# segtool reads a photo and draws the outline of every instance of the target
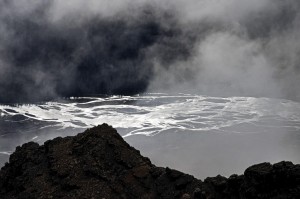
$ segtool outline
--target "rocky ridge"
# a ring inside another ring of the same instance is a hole
[[[194,198],[202,199],[209,198],[223,199],[230,198],[300,198],[300,165],[295,165],[290,162],[281,162],[273,165],[269,163],[263,163],[249,167],[242,175],[233,175],[228,178],[221,176],[207,178],[203,181],[197,179],[192,176],[173,169],[158,167],[152,164],[148,158],[142,156],[139,151],[127,144],[114,128],[104,124],[85,131],[73,137],[57,138],[46,142],[41,146],[33,141],[16,148],[9,161],[0,171],[0,195],[2,199],[31,198],[96,198],[104,199],[127,198],[131,199],[140,198],[146,199],[159,198],[179,198],[183,199]]]

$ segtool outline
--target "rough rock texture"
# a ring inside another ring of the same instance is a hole
[[[272,165],[268,163],[264,163],[250,167],[246,170],[244,176],[233,175],[228,178],[220,176],[206,179],[202,182],[194,177],[172,169],[157,167],[151,163],[149,159],[141,156],[139,151],[128,145],[116,131],[116,130],[105,124],[89,129],[84,132],[73,137],[57,138],[47,142],[42,146],[32,142],[25,144],[21,147],[17,147],[15,152],[11,155],[10,160],[0,171],[0,199],[29,198],[111,198],[142,198],[146,199],[157,198],[180,198],[184,199],[195,198],[274,198],[300,198],[300,165],[295,165],[290,162],[282,162]]]

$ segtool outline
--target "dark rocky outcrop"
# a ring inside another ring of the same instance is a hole
[[[244,176],[233,175],[228,178],[220,176],[205,179],[204,182],[182,172],[167,168],[157,167],[151,163],[149,159],[142,156],[139,151],[128,145],[116,131],[111,126],[105,124],[92,128],[74,137],[58,138],[47,142],[42,146],[32,142],[25,144],[21,147],[17,147],[16,151],[11,155],[10,160],[0,171],[0,198],[6,199],[23,198],[104,198],[146,198],[217,198],[300,198],[300,165],[295,165],[290,162],[282,162],[272,165],[268,163],[264,163],[252,166],[246,170]]]

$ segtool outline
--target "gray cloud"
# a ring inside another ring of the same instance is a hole
[[[156,67],[158,75],[148,88],[152,91],[159,89],[164,92],[168,91],[177,92],[190,92],[204,94],[227,96],[235,95],[250,96],[282,97],[285,98],[300,99],[299,80],[299,49],[299,5],[298,1],[204,1],[200,1],[198,4],[190,5],[195,6],[185,19],[200,23],[207,22],[214,25],[205,34],[200,36],[195,45],[197,49],[191,58],[185,61],[177,62],[175,66],[167,69],[160,66]],[[186,5],[189,11],[190,3]],[[181,79],[187,80],[182,83]],[[197,8],[200,12],[196,12]]]
[[[300,99],[299,82],[299,29],[299,3],[295,0],[257,0],[253,1],[239,0],[224,1],[220,0],[154,1],[143,0],[134,2],[128,0],[102,1],[90,0],[86,1],[78,0],[64,1],[0,0],[0,76],[0,102],[18,102],[48,100],[56,97],[77,96],[99,94],[134,94],[146,91],[189,92],[202,94],[280,97]]]
[[[138,8],[112,5],[100,5],[112,7],[112,10],[99,9],[99,12],[94,12],[93,1],[86,7],[83,1],[74,1],[71,7],[68,3],[62,4],[57,1],[46,1],[32,5],[32,1],[3,1],[2,10],[6,10],[0,20],[4,28],[1,35],[2,52],[1,59],[2,64],[1,69],[3,75],[0,81],[0,89],[1,95],[0,102],[17,102],[46,100],[59,96],[77,96],[99,94],[132,94],[143,92],[146,88],[153,75],[152,70],[152,59],[162,60],[165,64],[169,65],[176,60],[188,56],[190,50],[187,42],[183,44],[187,46],[178,50],[169,47],[182,45],[180,37],[187,41],[183,36],[183,32],[177,24],[172,12],[147,5]],[[149,48],[159,42],[158,53],[153,52],[148,57],[147,53]]]

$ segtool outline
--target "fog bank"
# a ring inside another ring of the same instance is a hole
[[[32,0],[0,0],[0,102],[4,103],[49,100],[57,97],[82,96],[100,94],[123,94],[127,95],[145,92],[181,92],[222,96],[258,96],[300,99],[300,85],[299,57],[300,45],[299,10],[300,3],[296,0],[257,0],[253,1],[239,0],[222,0],[152,1],[144,0],[140,1],[116,0],[112,1],[80,0],[71,0],[66,2],[55,0],[36,1]]]

